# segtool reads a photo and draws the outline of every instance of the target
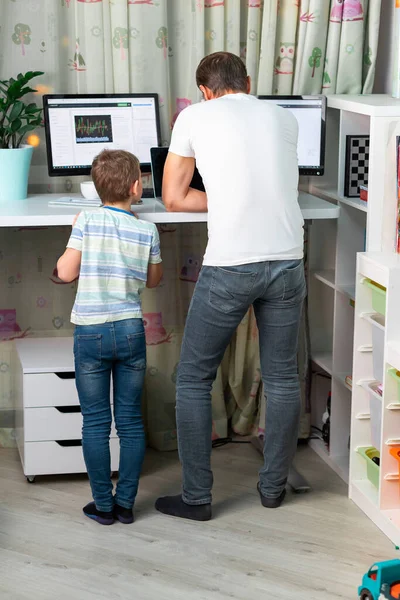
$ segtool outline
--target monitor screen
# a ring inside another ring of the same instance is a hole
[[[169,149],[168,147],[151,148],[151,160],[154,191],[155,198],[161,198],[162,194],[162,183],[164,167]],[[196,167],[195,168],[190,187],[200,191],[205,191],[205,190],[202,178]]]
[[[94,157],[104,149],[117,149],[126,150],[137,156],[144,172],[150,172],[150,148],[160,144],[160,128],[158,94],[118,94],[108,95],[44,95],[44,118],[45,124],[49,175],[89,175]]]
[[[276,104],[291,111],[296,118],[299,126],[298,151],[299,169],[300,175],[315,175],[319,176],[324,174],[325,154],[325,135],[326,113],[326,96],[259,96],[260,100],[265,100]]]

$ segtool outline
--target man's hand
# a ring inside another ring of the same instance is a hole
[[[72,227],[72,229],[75,225],[78,218],[80,214],[80,211],[74,218],[73,220]]]
[[[207,212],[207,197],[205,193],[189,187],[193,176],[195,166],[195,162],[194,158],[180,156],[169,152],[165,164],[163,176],[163,184],[162,195],[167,211],[172,212]]]

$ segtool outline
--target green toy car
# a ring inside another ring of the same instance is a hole
[[[360,600],[400,600],[400,559],[392,560],[375,563],[363,577],[361,585],[358,590]]]

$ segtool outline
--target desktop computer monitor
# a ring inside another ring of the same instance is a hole
[[[76,175],[90,175],[92,163],[95,156],[104,149],[117,149],[129,151],[138,157],[143,172],[151,172],[150,148],[160,145],[160,126],[158,94],[105,94],[83,95],[47,95],[43,96],[48,166],[49,176]]]
[[[299,127],[298,149],[299,171],[300,175],[307,176],[320,176],[324,175],[325,157],[326,108],[326,96],[259,96],[259,99],[273,103],[291,111],[297,119]]]

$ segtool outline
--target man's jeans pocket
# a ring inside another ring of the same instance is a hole
[[[257,272],[253,265],[239,265],[241,266],[223,267],[214,267],[212,277],[209,295],[210,304],[215,308],[225,313],[229,313],[242,308],[248,302],[256,280]]]

